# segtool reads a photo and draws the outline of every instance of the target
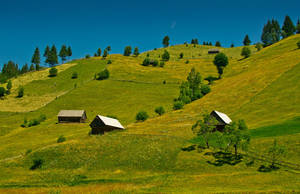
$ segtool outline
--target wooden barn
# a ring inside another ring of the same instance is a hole
[[[220,50],[216,48],[212,48],[214,49],[209,49],[208,52],[208,54],[215,54],[220,53]]]
[[[92,128],[91,133],[92,134],[104,134],[104,132],[107,132],[115,130],[124,130],[124,128],[117,119],[107,117],[99,115],[98,114],[92,122],[91,121],[90,127]]]
[[[61,123],[83,123],[85,122],[87,118],[85,110],[61,110],[58,115],[58,122]]]
[[[223,131],[226,125],[230,124],[232,121],[225,113],[219,112],[215,110],[211,112],[210,115],[215,118],[217,118],[215,119],[219,122],[218,123],[216,127],[216,130],[221,131]]]

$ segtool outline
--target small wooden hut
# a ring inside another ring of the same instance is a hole
[[[219,122],[218,123],[216,126],[216,130],[221,131],[223,131],[226,125],[230,124],[232,121],[225,113],[219,112],[215,110],[211,112],[210,115],[215,118],[217,118],[215,119]]]
[[[91,129],[92,127],[91,134],[104,134],[104,132],[107,132],[115,130],[124,130],[124,128],[117,119],[107,117],[99,115],[97,115],[91,123],[90,125]]]
[[[61,110],[58,115],[58,122],[61,123],[83,123],[85,122],[87,118],[85,110]]]
[[[220,53],[220,50],[216,48],[212,48],[214,49],[209,49],[208,52],[208,54],[215,54]]]

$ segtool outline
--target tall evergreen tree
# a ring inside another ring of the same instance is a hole
[[[284,22],[283,26],[282,27],[282,37],[285,38],[294,34],[296,30],[296,29],[290,17],[288,16],[286,16]]]
[[[99,56],[101,56],[101,51],[102,53],[101,48],[98,48],[97,51],[97,56],[101,57]]]
[[[216,46],[217,47],[221,47],[221,45],[220,41],[216,41],[215,47]]]
[[[32,63],[29,70],[30,71],[34,71],[35,69],[34,65]]]
[[[47,45],[44,52],[43,56],[46,58],[45,62],[48,63],[47,60],[48,62],[48,58],[50,54],[50,47]]]
[[[108,53],[107,49],[105,49],[103,53],[102,57],[105,58],[107,57]]]
[[[12,86],[12,82],[13,81],[9,80],[6,86],[7,90],[7,94],[11,94],[10,93]]]
[[[67,55],[69,58],[69,60],[72,55],[72,50],[70,45],[67,50]]]
[[[68,56],[68,51],[66,45],[62,45],[61,49],[59,53],[59,57],[61,58],[62,62],[63,64],[64,62],[65,61],[67,56]]]
[[[54,64],[58,64],[58,62],[57,51],[55,45],[53,45],[50,52],[48,57],[46,61],[48,63],[52,66],[56,65]]]
[[[40,63],[40,52],[38,46],[35,50],[33,55],[32,58],[31,62],[36,65],[39,65]]]
[[[169,45],[169,40],[170,40],[169,36],[166,36],[163,38],[163,42],[162,43],[164,47],[168,47]]]
[[[249,46],[251,42],[251,41],[248,35],[246,35],[244,39],[243,43],[245,46]]]
[[[136,56],[140,55],[139,54],[139,52],[138,47],[135,47],[133,55],[134,54]]]
[[[107,49],[107,52],[111,51],[111,46],[107,46],[106,51]]]
[[[296,33],[299,34],[300,34],[300,20],[298,18],[296,29]]]
[[[126,46],[124,50],[124,54],[122,55],[126,56],[130,56],[132,51],[132,50],[131,46]]]
[[[268,20],[267,24],[264,25],[263,30],[261,37],[261,39],[264,44],[264,46],[268,46],[273,44],[279,41],[281,36],[281,31],[280,26],[278,22],[278,21],[273,19],[272,21]]]
[[[21,70],[21,74],[27,73],[28,71],[28,64],[26,62],[25,66],[24,64]]]

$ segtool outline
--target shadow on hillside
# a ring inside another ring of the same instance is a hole
[[[228,153],[220,151],[218,152],[208,152],[204,154],[207,155],[212,155],[215,159],[215,161],[207,161],[207,163],[216,166],[223,166],[225,164],[231,165],[233,166],[241,162],[242,161],[242,157],[243,156],[239,155],[237,157],[233,154],[232,153]]]

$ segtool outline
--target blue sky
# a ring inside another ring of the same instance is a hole
[[[62,44],[72,45],[73,51],[73,58],[79,58],[89,54],[93,55],[98,47],[103,48],[109,45],[113,48],[111,53],[122,53],[125,46],[139,47],[143,51],[161,47],[162,38],[166,35],[170,35],[170,44],[179,44],[197,37],[200,42],[220,40],[223,46],[228,46],[232,43],[240,46],[244,37],[248,33],[253,43],[259,41],[263,25],[269,19],[276,18],[282,24],[284,17],[288,14],[295,23],[299,15],[300,1],[292,0],[279,1],[273,0],[253,0],[249,1],[231,0],[216,0],[212,1],[192,0],[181,1],[177,0],[156,0],[148,1],[128,0],[124,1],[116,0],[105,1],[87,0],[83,1],[69,0],[53,0],[49,1],[37,0],[0,0],[0,65],[11,59],[21,65],[30,62],[34,49],[38,46],[42,52],[47,44],[55,44],[59,50]]]

